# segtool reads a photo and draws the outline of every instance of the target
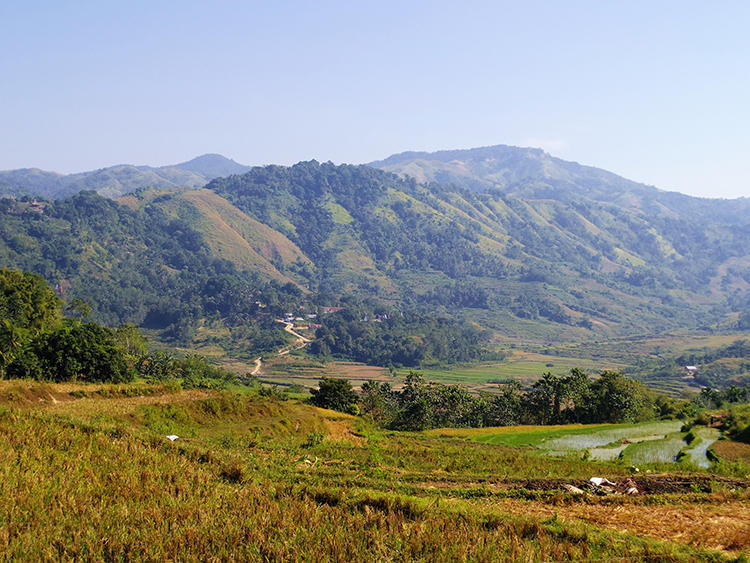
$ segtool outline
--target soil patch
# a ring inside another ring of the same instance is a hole
[[[617,484],[612,488],[617,492],[625,492],[629,487],[634,485],[641,494],[689,493],[694,492],[713,492],[717,490],[731,488],[739,488],[746,489],[750,487],[750,480],[744,479],[737,479],[703,474],[685,475],[656,474],[652,475],[619,476],[610,478]],[[583,488],[589,483],[585,480],[565,479],[534,479],[530,480],[506,481],[501,484],[501,488],[512,488],[543,491],[558,490],[563,490],[565,485],[572,485],[579,488]]]
[[[689,545],[693,547],[714,549],[733,554],[750,548],[750,505],[745,501],[719,501],[712,503],[683,503],[679,502],[645,507],[639,504],[599,504],[577,503],[566,505],[551,505],[538,502],[509,499],[491,502],[498,509],[516,514],[541,518],[558,517],[562,520],[575,520],[618,531]]]

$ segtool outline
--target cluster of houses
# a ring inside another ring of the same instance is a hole
[[[72,290],[72,285],[67,279],[63,279],[56,283],[54,289],[56,294],[61,295],[68,291]]]
[[[683,378],[684,379],[688,380],[689,379],[694,379],[695,374],[698,370],[698,366],[688,365],[690,366],[685,366],[685,374]]]
[[[11,200],[11,204],[8,208],[8,212],[14,214],[19,215],[29,211],[43,214],[47,204],[43,202],[38,202],[35,198],[30,202],[18,201],[15,196],[11,195],[1,196]]]
[[[292,313],[286,313],[284,319],[285,322],[292,323],[297,328],[317,329],[322,327],[323,325],[311,322],[317,320],[317,314],[306,314],[305,317],[296,316]],[[307,323],[306,326],[299,323]]]
[[[382,322],[389,319],[389,315],[386,314],[380,315],[377,314],[372,317],[372,319],[367,315],[363,316],[361,320],[363,322]]]
[[[315,329],[320,328],[323,326],[316,322],[318,314],[306,314],[303,316],[296,316],[292,312],[287,312],[284,317],[284,322],[293,323],[295,328],[306,329]],[[371,317],[367,314],[360,319],[363,322],[382,322],[391,318],[388,314],[376,314]],[[341,311],[344,307],[336,306],[325,306],[321,308],[322,314],[329,314]]]

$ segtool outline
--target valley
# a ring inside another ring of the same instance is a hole
[[[124,185],[117,170],[82,176],[98,193],[61,179],[38,199],[31,184],[9,189],[7,173],[0,206],[0,509],[0,550],[9,559],[162,559],[337,560],[603,560],[728,561],[745,559],[749,552],[750,298],[748,202],[701,201],[661,191],[536,151],[499,146],[465,151],[395,155],[370,167],[317,162],[248,168],[218,158],[196,159],[188,171],[206,180],[172,184]],[[166,178],[175,166],[144,170]],[[92,183],[111,175],[118,183]]]

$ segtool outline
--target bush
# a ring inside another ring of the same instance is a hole
[[[122,351],[117,345],[111,330],[93,323],[81,323],[69,320],[66,324],[51,332],[40,333],[33,339],[29,347],[8,366],[8,375],[12,377],[44,379],[58,382],[69,381],[83,381],[119,383],[133,381],[134,373],[128,366]]]
[[[348,380],[324,377],[319,384],[319,389],[312,389],[310,402],[314,405],[322,408],[326,408],[350,414],[358,414],[359,410],[358,405],[358,396]]]

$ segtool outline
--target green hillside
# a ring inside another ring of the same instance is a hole
[[[216,255],[197,226],[199,214],[189,220],[169,215],[166,211],[178,195],[148,193],[139,208],[135,196],[125,205],[89,192],[82,192],[71,198],[38,204],[27,201],[6,199],[0,200],[0,261],[1,265],[40,273],[66,302],[79,299],[91,306],[91,319],[114,327],[126,322],[154,330],[163,339],[189,343],[201,325],[212,323],[238,330],[228,340],[241,342],[245,351],[274,349],[285,341],[283,330],[273,319],[298,301],[301,290],[292,283],[279,281],[259,270],[240,269],[231,261]]]
[[[518,174],[547,173],[549,193],[534,192],[544,178],[531,177],[504,190],[424,184],[367,166],[337,165],[312,161],[289,167],[269,166],[210,182],[203,189],[142,190],[113,202],[88,191],[60,201],[35,203],[29,199],[4,199],[0,207],[0,264],[40,273],[68,299],[77,297],[91,304],[93,319],[112,325],[128,321],[188,344],[201,331],[204,343],[254,350],[245,341],[263,342],[262,332],[280,330],[273,320],[291,311],[295,316],[318,313],[323,305],[348,305],[354,324],[406,314],[406,323],[417,346],[423,345],[434,319],[448,319],[491,338],[493,345],[545,346],[659,333],[666,330],[740,327],[750,311],[750,222],[721,202],[669,195],[606,173],[560,161],[567,184],[550,187],[563,174],[550,165],[519,169]],[[384,334],[407,338],[405,331],[390,320]],[[330,350],[361,350],[363,342],[342,343]],[[446,329],[439,338],[472,331]],[[373,336],[378,331],[356,329],[357,334]],[[450,346],[440,347],[442,356],[450,359]],[[573,188],[580,184],[580,194],[573,199]]]
[[[353,291],[463,314],[510,338],[548,341],[655,332],[675,327],[696,327],[715,323],[725,314],[746,309],[750,295],[745,284],[750,272],[744,265],[749,225],[729,226],[718,220],[707,221],[699,230],[674,208],[669,215],[646,215],[641,206],[628,208],[583,197],[576,204],[554,199],[518,197],[495,190],[484,193],[434,185],[425,186],[364,167],[319,164],[313,161],[290,167],[259,167],[242,176],[215,180],[207,186],[256,219],[285,234],[320,268],[318,290],[332,292]],[[733,291],[715,291],[722,286]]]
[[[240,270],[250,270],[256,272],[262,279],[274,279],[284,283],[297,283],[288,275],[291,268],[301,268],[313,266],[311,262],[294,243],[278,232],[244,214],[216,193],[203,189],[179,192],[170,197],[162,198],[154,204],[166,212],[168,216],[189,222],[202,236],[213,256],[230,261]]]
[[[712,200],[659,190],[654,187],[634,182],[607,171],[554,157],[540,149],[497,145],[463,150],[448,150],[433,152],[406,152],[393,155],[383,160],[372,162],[370,166],[413,178],[422,183],[434,182],[446,185],[453,185],[481,193],[495,190],[529,199],[551,199],[572,203],[580,203],[588,200],[616,204],[620,207],[650,217],[660,216],[691,221],[707,218],[711,221],[747,225],[747,215],[750,210],[750,199],[726,200]]]

